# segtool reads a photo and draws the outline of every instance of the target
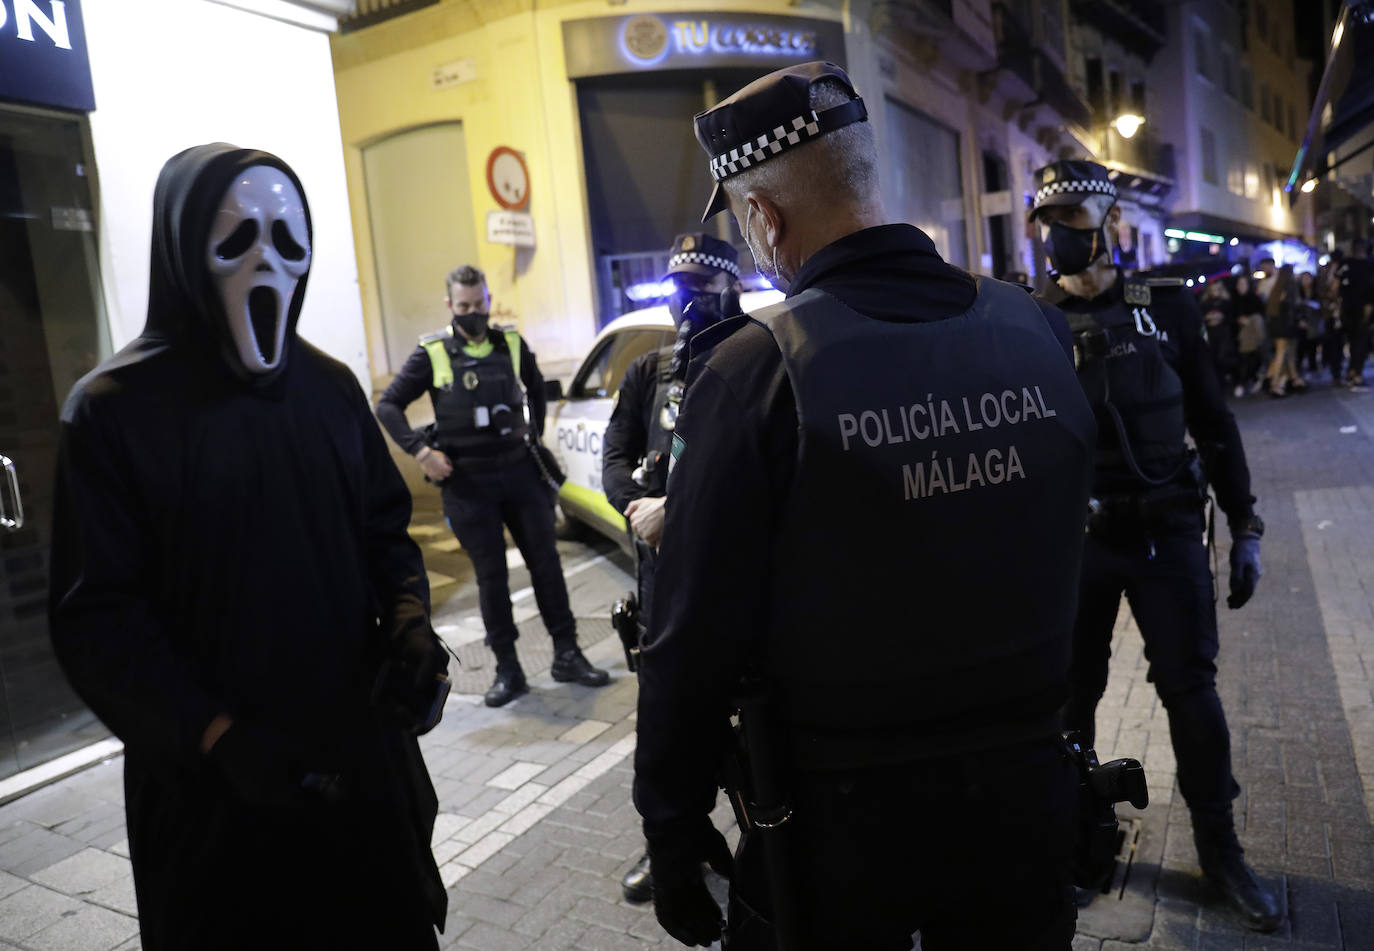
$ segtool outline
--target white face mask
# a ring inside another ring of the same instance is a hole
[[[234,351],[244,370],[255,375],[265,374],[281,366],[291,301],[298,283],[310,268],[311,250],[303,197],[287,175],[278,168],[261,165],[248,168],[229,186],[214,217],[207,252],[207,264],[224,307]]]

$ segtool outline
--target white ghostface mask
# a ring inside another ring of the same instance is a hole
[[[212,222],[208,249],[208,266],[223,305],[234,350],[244,370],[255,375],[271,372],[281,365],[290,304],[298,282],[309,269],[311,252],[303,197],[287,175],[277,167],[258,165],[241,172],[226,191]]]

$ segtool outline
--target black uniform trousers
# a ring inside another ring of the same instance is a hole
[[[645,542],[632,534],[636,557],[636,569],[638,596],[642,631],[647,631],[651,615],[655,586],[657,551]]]
[[[1370,351],[1370,321],[1360,312],[1352,311],[1342,317],[1342,322],[1345,329],[1350,351],[1348,371],[1349,375],[1359,380],[1363,377],[1364,366]]]
[[[772,951],[769,875],[759,835],[780,835],[802,942],[807,951],[907,951],[919,931],[923,951],[1069,951],[1077,915],[1069,868],[1077,828],[1078,774],[1057,737],[1016,746],[867,769],[796,773],[790,780],[793,817],[777,830],[747,833],[740,842],[731,889],[727,951]]]
[[[1085,544],[1078,616],[1075,627],[1071,681],[1072,697],[1065,711],[1065,728],[1080,731],[1091,746],[1095,740],[1095,710],[1106,688],[1111,640],[1122,594],[1126,596],[1144,643],[1149,678],[1167,711],[1180,791],[1192,811],[1222,816],[1240,790],[1231,773],[1229,730],[1215,684],[1218,641],[1213,582],[1200,514],[1190,511],[1172,518],[1168,526],[1148,532],[1138,526],[1106,535],[1090,532]],[[1099,750],[1101,760],[1110,759],[1112,750]]]
[[[444,518],[473,563],[479,590],[480,610],[486,632],[486,643],[498,656],[512,650],[518,635],[510,598],[504,529],[508,527],[528,570],[539,610],[556,649],[575,646],[576,629],[556,544],[552,496],[533,459],[526,454],[510,466],[496,469],[465,469],[456,459],[454,472],[441,486]]]

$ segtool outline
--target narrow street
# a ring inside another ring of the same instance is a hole
[[[1313,394],[1280,400],[1254,397],[1236,404],[1267,529],[1264,578],[1254,602],[1238,613],[1221,608],[1220,686],[1233,738],[1233,763],[1244,793],[1236,806],[1242,841],[1259,872],[1286,895],[1287,921],[1273,936],[1252,935],[1218,901],[1197,868],[1187,812],[1177,792],[1166,718],[1145,675],[1142,645],[1126,611],[1119,618],[1109,691],[1099,712],[1099,756],[1138,756],[1146,765],[1153,801],[1142,814],[1123,806],[1124,856],[1110,890],[1082,911],[1075,951],[1150,949],[1374,949],[1374,582],[1366,571],[1374,558],[1374,392],[1348,393],[1320,385]],[[659,928],[649,907],[623,903],[618,880],[643,847],[630,795],[636,689],[607,621],[609,604],[632,585],[630,561],[609,541],[559,543],[584,647],[593,663],[611,669],[614,683],[598,691],[554,682],[547,674],[550,652],[518,553],[511,551],[511,585],[532,692],[504,709],[487,709],[479,696],[491,680],[470,567],[438,515],[437,499],[420,497],[412,530],[432,574],[436,627],[464,661],[442,724],[422,741],[441,806],[432,847],[451,895],[444,948],[610,951],[676,946]],[[122,807],[120,757],[0,807],[0,948],[65,951],[139,948]],[[715,818],[723,829],[732,823],[722,801]],[[1218,533],[1220,565],[1226,565],[1224,526]]]

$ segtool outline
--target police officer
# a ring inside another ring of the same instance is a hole
[[[515,330],[489,331],[490,297],[482,271],[465,265],[449,273],[444,284],[452,317],[449,329],[423,337],[378,403],[377,416],[395,442],[414,456],[428,480],[440,484],[445,518],[474,565],[487,644],[496,658],[495,680],[483,699],[488,706],[500,707],[529,689],[514,647],[518,636],[510,599],[504,532],[508,528],[525,561],[543,620],[555,646],[551,674],[555,680],[602,687],[610,678],[605,671],[592,667],[577,646],[576,630],[554,537],[553,493],[534,450],[546,416],[543,380],[530,348]],[[427,392],[433,404],[436,421],[429,440],[407,423],[404,408]]]
[[[687,397],[675,429],[658,578],[672,580],[673,598],[657,598],[642,659],[635,792],[652,859],[656,916],[684,944],[705,945],[720,935],[719,912],[703,883],[702,863],[731,872],[729,851],[709,820],[718,768],[730,748],[728,723],[742,678],[768,694],[775,745],[751,748],[751,763],[778,762],[786,809],[771,800],[734,858],[729,915],[730,948],[772,948],[775,931],[794,935],[794,948],[905,948],[919,929],[924,948],[1068,949],[1076,913],[1066,869],[1078,799],[1075,775],[1058,739],[1091,468],[1093,418],[1075,378],[1063,317],[1014,286],[972,276],[943,262],[930,238],[911,225],[890,223],[877,188],[877,155],[866,108],[841,68],[817,61],[769,73],[696,118],[695,126],[717,184],[705,217],[730,209],[763,276],[788,293],[785,302],[720,324],[692,341],[711,355],[690,367]],[[745,809],[770,799],[755,782]]]
[[[1229,608],[1239,608],[1251,598],[1260,576],[1261,520],[1254,513],[1249,474],[1239,433],[1210,360],[1202,316],[1194,299],[1178,279],[1127,280],[1111,261],[1111,235],[1116,234],[1121,214],[1107,168],[1089,161],[1058,161],[1037,171],[1034,214],[1057,278],[1048,297],[1067,312],[1079,346],[1080,378],[1098,419],[1093,512],[1089,522],[1074,646],[1072,702],[1066,708],[1066,726],[1093,738],[1095,708],[1105,690],[1112,629],[1124,591],[1145,643],[1151,679],[1168,713],[1181,791],[1190,809],[1200,863],[1205,873],[1256,930],[1272,930],[1280,923],[1278,904],[1245,863],[1233,826],[1231,801],[1240,791],[1231,773],[1229,732],[1215,685],[1218,635],[1203,520],[1204,474],[1229,522],[1231,535]],[[1200,472],[1184,441],[1190,432],[1200,451]]]
[[[661,538],[671,436],[685,391],[688,340],[724,317],[739,313],[739,271],[737,250],[727,242],[703,233],[677,235],[670,253],[665,281],[674,284],[667,303],[677,331],[675,344],[638,356],[629,366],[622,381],[603,440],[603,488],[611,504],[626,517],[636,549],[639,616],[647,618],[652,605],[657,547]],[[621,880],[626,901],[641,902],[650,900],[652,883],[647,852]]]

